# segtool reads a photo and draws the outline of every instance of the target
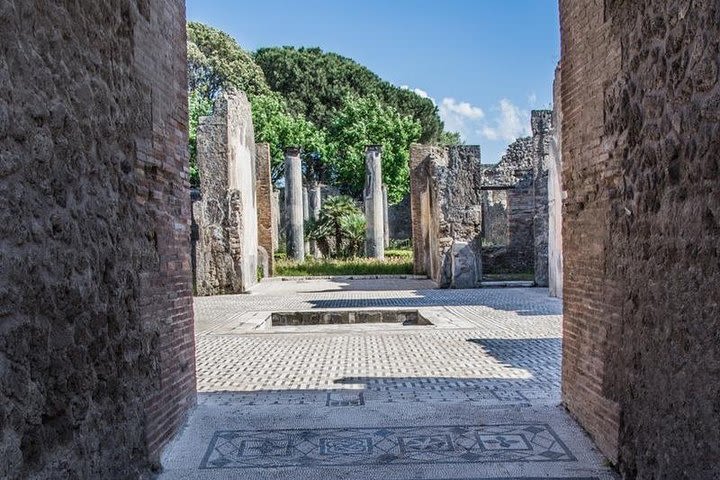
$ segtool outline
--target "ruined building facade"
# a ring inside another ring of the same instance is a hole
[[[533,111],[531,116],[533,136],[519,139],[510,146],[500,162],[494,165],[481,164],[480,146],[435,147],[419,145],[411,146],[410,165],[414,268],[415,274],[426,274],[444,288],[473,288],[481,286],[483,274],[533,272],[536,286],[548,286],[548,166],[553,128],[551,111]]]
[[[200,118],[197,134],[197,161],[200,178],[199,200],[193,203],[193,220],[197,228],[197,240],[193,248],[195,256],[195,269],[194,280],[197,294],[206,295],[244,292],[257,282],[258,252],[258,211],[256,195],[256,149],[250,104],[243,92],[223,92],[214,103],[213,114]]]

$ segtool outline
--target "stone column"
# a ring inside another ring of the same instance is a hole
[[[310,193],[309,202],[309,206],[311,218],[315,221],[319,220],[321,205],[322,207],[321,186],[317,183],[312,189]],[[315,241],[310,241],[310,250],[315,258],[321,258],[322,254],[317,246]]]
[[[300,149],[297,147],[290,147],[285,150],[285,200],[287,219],[287,229],[286,233],[287,251],[288,258],[298,261],[303,261],[305,253],[304,244],[303,207],[303,201],[302,178]]]
[[[371,258],[384,259],[383,204],[382,179],[381,156],[381,146],[377,145],[368,145],[366,149],[364,198],[365,214],[367,222],[366,237],[366,255]]]
[[[272,218],[272,223],[273,233],[272,237],[273,245],[273,253],[278,250],[279,246],[280,232],[280,191],[276,189],[273,189],[272,196],[272,209],[273,213]]]
[[[303,187],[302,190],[303,212],[303,226],[308,221],[310,217],[309,212],[309,200],[308,191],[307,187]],[[304,249],[306,253],[313,253],[310,248],[310,243],[306,238],[304,244]]]
[[[389,248],[390,236],[389,224],[388,209],[389,208],[388,201],[388,192],[387,185],[382,184],[383,208],[383,221],[384,243],[384,248]]]

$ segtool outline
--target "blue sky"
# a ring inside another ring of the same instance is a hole
[[[272,45],[316,46],[351,58],[398,86],[406,86],[432,98],[438,105],[447,129],[460,131],[468,144],[481,144],[483,163],[497,162],[508,144],[516,137],[529,134],[529,113],[531,109],[550,108],[554,69],[560,55],[557,0],[308,0],[298,1],[264,0],[242,1],[220,0],[187,0],[187,18],[206,23],[228,32],[248,51]]]

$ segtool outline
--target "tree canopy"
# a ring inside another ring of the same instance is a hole
[[[254,55],[255,60],[264,73],[268,84],[271,89],[282,94],[292,112],[302,115],[322,128],[329,128],[337,111],[342,108],[344,99],[351,95],[362,97],[373,96],[386,105],[394,108],[400,114],[410,116],[419,122],[422,128],[420,142],[436,142],[444,128],[437,108],[430,99],[421,97],[410,90],[397,87],[382,79],[365,67],[348,58],[316,48],[298,48],[286,46],[260,49]]]
[[[365,155],[365,146],[369,144],[382,145],[382,169],[383,181],[388,187],[388,198],[391,203],[398,203],[409,192],[409,144],[418,141],[421,134],[420,123],[408,116],[401,115],[393,108],[384,104],[374,97],[365,97],[349,96],[344,100],[342,109],[338,112],[329,128],[329,136],[332,140],[332,148],[335,154],[331,159],[338,184],[348,194],[357,197],[362,193],[365,177],[364,171]]]
[[[212,100],[223,87],[232,86],[245,92],[249,97],[270,92],[262,70],[254,61],[251,55],[242,49],[233,38],[224,32],[198,22],[187,22],[188,54],[188,83],[189,91],[201,91]]]
[[[409,190],[408,169],[409,144],[416,141],[443,144],[461,141],[458,135],[445,132],[436,107],[431,100],[386,82],[365,67],[347,58],[315,48],[263,48],[252,54],[242,49],[232,37],[217,29],[197,22],[188,22],[188,88],[190,120],[190,165],[191,183],[196,186],[202,173],[196,170],[196,132],[200,117],[211,113],[214,100],[223,89],[233,88],[245,91],[251,104],[256,141],[270,143],[274,181],[283,175],[283,155],[285,147],[298,146],[302,148],[304,175],[308,184],[317,181],[336,184],[343,192],[358,198],[362,191],[364,179],[364,149],[366,144],[382,144],[383,181],[387,184],[389,200],[393,203],[400,201]]]

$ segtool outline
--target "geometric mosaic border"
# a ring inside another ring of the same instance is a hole
[[[344,466],[506,462],[513,463],[540,462],[569,462],[577,460],[548,424],[523,423],[505,425],[384,427],[372,428],[337,428],[216,431],[209,444],[206,453],[200,465],[201,469],[221,469]]]

